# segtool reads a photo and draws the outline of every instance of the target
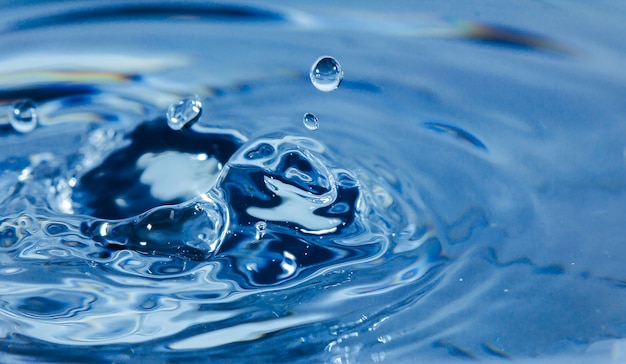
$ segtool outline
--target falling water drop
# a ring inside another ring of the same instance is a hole
[[[311,69],[309,74],[312,84],[319,90],[325,92],[329,92],[338,88],[343,78],[343,71],[339,62],[332,57],[328,56],[323,56],[316,60]]]
[[[17,131],[21,133],[28,133],[32,131],[37,127],[38,121],[38,115],[36,106],[33,101],[26,99],[24,100],[20,100],[15,102],[9,112],[9,118],[11,126]]]
[[[313,131],[318,129],[319,125],[318,119],[317,118],[314,114],[310,113],[306,113],[303,117],[303,122],[306,128],[309,130]]]
[[[175,104],[172,104],[168,109],[166,117],[167,117],[167,122],[169,127],[174,130],[179,130],[185,127],[189,127],[194,123],[198,121],[202,113],[202,102],[196,97],[184,99]]]
[[[256,237],[255,235],[256,240],[259,240],[263,238],[265,234],[266,226],[267,228],[267,223],[264,221],[259,221],[255,224],[256,232]]]

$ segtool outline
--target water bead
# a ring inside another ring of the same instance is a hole
[[[196,97],[192,98],[184,99],[175,104],[172,104],[168,109],[166,114],[168,126],[174,130],[180,130],[185,127],[189,127],[194,123],[198,121],[202,113],[202,102]]]
[[[315,115],[310,113],[306,113],[303,117],[303,122],[306,128],[309,130],[313,131],[318,129],[319,125],[318,119]]]
[[[20,100],[15,102],[9,112],[9,120],[12,127],[17,131],[21,133],[28,133],[32,131],[37,127],[38,121],[38,115],[36,106],[33,101],[25,99],[27,100]]]
[[[319,90],[325,92],[329,92],[338,88],[343,78],[343,71],[341,66],[337,60],[329,56],[323,56],[316,60],[310,71],[310,78],[313,85]]]

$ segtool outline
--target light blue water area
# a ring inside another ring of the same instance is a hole
[[[293,2],[276,6],[261,2],[68,2],[11,3],[0,14],[0,362],[327,362],[332,363],[490,360],[620,362],[626,359],[626,130],[625,7],[618,2],[496,1],[471,4],[448,2]]]

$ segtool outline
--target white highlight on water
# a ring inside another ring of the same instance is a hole
[[[151,195],[164,201],[176,199],[190,199],[209,189],[216,179],[219,173],[219,161],[214,158],[210,158],[205,154],[195,154],[168,151],[160,153],[146,153],[137,160],[137,167],[143,170],[139,181],[149,186]]]
[[[287,278],[291,276],[295,273],[297,269],[297,265],[296,258],[294,255],[287,251],[283,251],[283,259],[280,264],[280,266],[283,271],[283,273],[278,276],[279,279],[283,279]]]
[[[246,211],[248,214],[258,219],[268,221],[282,221],[295,223],[303,227],[301,231],[311,234],[319,235],[334,232],[341,223],[341,219],[319,216],[314,213],[316,209],[325,207],[331,204],[332,200],[321,199],[317,196],[307,191],[303,191],[296,187],[286,183],[267,177],[264,180],[267,187],[281,198],[281,204],[275,208],[262,208],[254,206],[248,207]]]

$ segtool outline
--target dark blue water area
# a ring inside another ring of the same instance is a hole
[[[0,363],[140,362],[145,363],[259,362],[332,363],[389,362],[623,362],[626,354],[626,233],[626,135],[624,6],[618,3],[488,2],[473,5],[444,2],[292,2],[284,5],[261,2],[68,2],[9,3],[0,15],[0,311]],[[315,61],[323,56],[335,57],[332,70],[343,69],[342,81],[321,85],[339,74],[315,75]],[[315,128],[302,122],[307,113],[318,119]]]

